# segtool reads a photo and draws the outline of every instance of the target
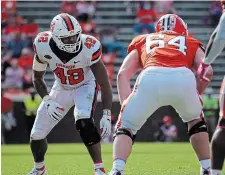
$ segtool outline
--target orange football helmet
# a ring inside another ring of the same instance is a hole
[[[156,32],[175,32],[182,35],[188,35],[188,31],[186,23],[178,16],[175,14],[167,14],[163,16],[158,20],[158,22],[156,24]]]

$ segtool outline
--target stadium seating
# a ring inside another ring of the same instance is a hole
[[[135,9],[135,2],[115,1],[98,1],[96,7],[95,22],[97,25],[97,30],[99,30],[105,26],[112,26],[120,28],[118,38],[117,36],[118,41],[122,42],[126,47],[133,37],[133,26],[135,18],[136,13]],[[210,24],[206,24],[202,21],[209,16],[209,8],[210,4],[206,1],[191,1],[187,2],[183,1],[175,1],[175,6],[180,16],[188,23],[189,31],[194,36],[199,39],[206,45],[213,30]],[[59,13],[60,7],[61,2],[55,1],[28,1],[24,2],[22,1],[18,1],[18,11],[24,18],[28,17],[33,17],[40,27],[41,31],[49,29],[49,24],[53,16]],[[225,73],[225,61],[221,59],[225,56],[225,53],[222,53],[220,57],[213,63],[214,73],[213,81],[211,85],[215,90],[215,92],[218,92],[223,76]],[[115,61],[114,71],[114,75],[112,83],[113,85],[113,91],[116,95],[117,92],[116,85],[116,75],[118,71],[123,59],[117,57]],[[46,78],[48,85],[52,85],[54,78],[50,72],[47,71]],[[132,80],[132,85],[134,84],[136,77],[135,75]]]

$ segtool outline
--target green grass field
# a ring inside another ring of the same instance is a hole
[[[126,175],[199,175],[199,164],[192,149],[190,144],[186,143],[174,143],[170,144],[150,143],[135,143],[132,154],[127,162],[126,171],[125,170]],[[48,151],[46,158],[46,163],[49,175],[93,175],[93,166],[85,147],[81,144],[49,144]],[[2,147],[2,175],[25,175],[33,166],[33,160],[30,152],[29,145],[7,145]],[[112,144],[102,145],[103,157],[105,165],[107,171],[111,171],[110,170],[112,163]]]

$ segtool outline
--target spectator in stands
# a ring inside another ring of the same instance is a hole
[[[29,48],[23,48],[21,55],[22,56],[18,59],[18,63],[19,67],[23,68],[21,69],[32,68],[33,62],[33,53],[31,49]]]
[[[17,5],[16,1],[1,1],[1,15],[2,15],[1,17],[2,21],[1,20],[2,31],[7,25],[7,18],[8,14],[11,14],[16,13],[16,3]]]
[[[136,22],[134,26],[134,30],[135,34],[148,33],[156,32],[155,31],[155,27],[154,23],[156,20],[156,14],[153,8],[153,2],[145,1],[146,2],[140,3],[140,7],[137,11],[136,18]]]
[[[2,83],[5,79],[5,72],[8,67],[10,67],[10,65],[8,61],[3,61],[5,60],[1,59],[1,81]],[[1,58],[3,58],[3,56],[4,56],[6,52],[5,50],[6,49],[2,50],[1,54]]]
[[[5,80],[2,84],[2,88],[6,89],[7,88],[16,88],[21,89],[22,87],[22,83],[23,71],[18,65],[18,61],[17,59],[13,59],[10,61],[11,67],[6,68],[5,76]]]
[[[16,125],[15,119],[13,118],[15,120],[12,120],[12,114],[13,106],[13,102],[8,98],[4,96],[4,92],[2,88],[1,90],[1,144],[5,144],[6,143],[4,135],[5,131],[8,131],[12,129],[12,127],[15,127]]]
[[[221,13],[222,15],[222,10],[221,5],[219,1],[212,1],[209,12],[210,12],[211,22],[213,27],[216,27],[220,19]]]
[[[23,90],[26,90],[32,87],[33,87],[32,76],[32,69],[30,67],[26,67],[24,70],[23,79],[22,77],[23,81]]]
[[[80,22],[81,28],[82,28],[82,32],[85,34],[92,35],[95,33],[96,25],[97,24],[94,24],[91,17],[88,17],[88,18],[87,22]]]
[[[77,1],[76,7],[77,15],[77,19],[80,21],[84,22],[88,21],[88,17],[93,18],[95,11],[96,2],[94,1],[86,1],[82,0],[78,2]]]
[[[74,1],[68,0],[64,0],[61,4],[60,9],[62,14],[63,13],[67,13],[75,17],[76,13],[76,2]]]
[[[28,45],[28,41],[23,39],[21,39],[21,37],[20,33],[15,33],[14,39],[8,43],[7,47],[7,51],[5,55],[2,59],[3,59],[2,62],[3,62],[13,57],[14,58],[19,58],[21,54],[23,48],[27,47]]]
[[[116,36],[118,32],[118,28],[117,28],[107,27],[109,28],[105,28],[100,31],[100,35],[101,41],[103,46],[107,48],[108,53],[113,53],[114,50],[119,50],[120,54],[120,55],[123,59],[127,55],[126,48],[122,43],[116,41]]]
[[[39,32],[39,28],[37,24],[35,23],[34,19],[30,18],[28,18],[27,21],[27,23],[23,25],[21,29],[22,37],[22,38],[33,39],[36,37]]]
[[[165,1],[154,1],[154,9],[156,13],[157,17],[158,20],[161,16],[162,16],[169,13],[175,14],[179,14],[178,13],[175,8],[174,5],[174,1],[172,0],[169,0]]]
[[[172,125],[172,117],[170,116],[164,116],[162,120],[162,122],[160,122],[159,127],[159,131],[154,134],[155,137],[157,141],[166,142],[170,142],[174,141],[177,137],[177,129],[175,125]]]
[[[14,14],[12,15],[8,15],[7,18],[7,22],[6,26],[3,31],[3,36],[2,34],[3,38],[2,37],[3,41],[4,42],[9,43],[15,36],[16,34],[21,32],[21,24],[17,22],[17,19],[15,15]]]
[[[41,97],[37,94],[35,89],[33,88],[31,89],[30,90],[29,95],[25,97],[24,102],[24,106],[23,108],[25,112],[26,121],[26,125],[28,134],[28,139],[30,136],[30,135],[35,119],[37,112],[37,110],[41,102]]]
[[[8,61],[4,61],[6,62],[2,62],[1,67],[1,82],[4,82],[5,78],[5,73],[7,68],[11,66],[10,65]]]
[[[7,11],[7,13],[12,13],[16,11],[17,3],[15,0],[9,0],[7,1],[1,1],[1,9]]]

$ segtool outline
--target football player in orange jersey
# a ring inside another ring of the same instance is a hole
[[[225,96],[225,76],[224,78],[221,86],[219,102],[220,106],[220,118],[217,129],[216,130],[212,138],[211,155],[212,175],[221,175],[222,173],[222,169],[225,157]],[[218,25],[211,36],[209,42],[207,46],[205,58],[203,60],[197,71],[199,76],[199,79],[207,82],[208,80],[205,76],[205,72],[207,72],[208,68],[213,61],[217,58],[224,48],[225,46],[225,0],[222,0],[221,3],[223,9],[223,13],[221,17]]]
[[[200,162],[201,168],[200,175],[209,175],[211,167],[210,160],[209,141],[206,124],[202,117],[202,103],[198,93],[196,79],[192,69],[197,70],[204,55],[201,42],[189,36],[186,24],[181,18],[173,14],[167,14],[160,18],[156,25],[156,33],[136,36],[128,47],[128,54],[121,67],[118,74],[118,91],[122,107],[117,124],[114,138],[113,149],[113,166],[110,175],[123,175],[126,161],[131,153],[133,143],[137,132],[145,122],[159,107],[169,105],[173,106],[179,114],[183,122],[187,123],[190,141],[197,156]],[[131,93],[130,84],[130,78],[136,73],[139,68],[143,69],[136,81],[133,91]],[[212,79],[212,69],[209,65],[207,76]]]

